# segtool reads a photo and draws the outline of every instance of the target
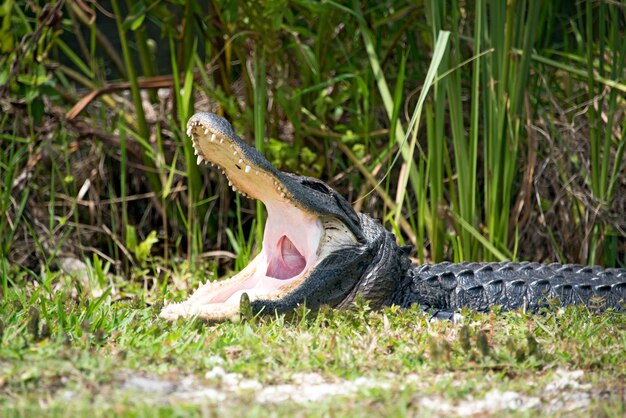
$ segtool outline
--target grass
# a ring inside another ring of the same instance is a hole
[[[321,311],[210,326],[193,321],[168,324],[157,318],[161,301],[185,295],[200,279],[217,278],[242,267],[259,250],[264,219],[261,204],[236,197],[214,171],[198,167],[185,131],[186,120],[198,109],[222,114],[278,168],[322,178],[361,210],[381,219],[402,243],[414,243],[419,261],[507,259],[592,263],[615,266],[626,265],[624,153],[626,146],[624,8],[615,1],[400,1],[265,1],[263,6],[226,0],[204,3],[112,1],[111,10],[75,2],[13,1],[0,4],[0,318],[0,415],[76,414],[161,415],[440,415],[474,407],[494,390],[515,392],[520,405],[539,400],[541,413],[553,416],[582,401],[573,414],[624,415],[624,316],[609,313],[591,316],[577,308],[530,317],[519,313],[478,315],[467,311],[464,326],[431,321],[421,312],[369,311],[361,304],[352,312]],[[315,373],[323,382],[347,387],[364,376],[378,383],[339,396],[308,403],[260,403],[258,391],[296,384],[298,373]],[[231,391],[227,377],[206,378],[216,366],[256,381],[263,389]],[[191,390],[216,390],[221,401],[184,400]],[[548,390],[563,372],[585,374],[558,390]],[[236,261],[218,263],[210,251],[222,250]],[[66,275],[67,263],[78,264],[76,276]],[[153,383],[136,385],[138,375]]]
[[[130,282],[90,266],[88,278],[48,273],[38,285],[26,284],[5,291],[1,307],[0,382],[0,410],[3,416],[72,416],[88,412],[97,416],[123,415],[177,416],[181,414],[230,416],[305,415],[439,415],[446,408],[470,408],[490,412],[479,401],[490,395],[494,399],[507,392],[514,392],[519,405],[510,412],[521,417],[541,410],[543,415],[557,415],[572,407],[575,415],[621,415],[626,410],[623,359],[626,354],[625,315],[607,312],[601,315],[590,315],[582,308],[554,309],[544,315],[526,315],[519,312],[480,314],[467,311],[460,325],[445,321],[429,322],[429,316],[418,310],[402,311],[392,307],[375,313],[360,303],[351,311],[323,310],[317,314],[302,308],[289,316],[277,315],[212,325],[197,321],[164,322],[157,317],[161,296],[157,290],[146,292],[140,280]],[[195,284],[199,278],[182,265],[172,272],[174,282]],[[334,386],[331,394],[302,403],[301,399],[325,389],[321,382]],[[271,399],[270,392],[283,401],[262,402],[258,399]],[[106,285],[101,287],[101,274]]]

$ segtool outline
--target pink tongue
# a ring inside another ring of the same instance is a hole
[[[274,254],[269,263],[266,275],[278,279],[288,279],[297,276],[304,268],[306,264],[306,260],[289,239],[285,236],[280,238],[278,245],[278,252]]]

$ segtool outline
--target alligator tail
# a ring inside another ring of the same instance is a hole
[[[492,306],[499,305],[504,310],[520,309],[535,312],[552,303],[563,305],[583,305],[594,311],[600,311],[610,308],[619,311],[626,311],[626,269],[606,268],[592,266],[507,262],[492,262],[490,263],[443,263],[411,267],[393,295],[393,303],[405,307],[415,304],[419,304],[426,309],[453,311],[466,307],[479,311],[488,311]]]

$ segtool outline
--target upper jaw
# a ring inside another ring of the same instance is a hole
[[[289,202],[291,193],[282,186],[279,177],[279,172],[253,148],[244,143],[233,131],[229,123],[215,115],[206,113],[197,113],[189,121],[187,127],[187,134],[191,137],[198,164],[203,162],[218,166],[223,174],[228,178],[229,184],[234,190],[248,197],[262,201],[266,204],[279,201]]]
[[[267,206],[277,202],[297,207],[303,212],[318,216],[329,216],[337,218],[346,225],[359,242],[364,242],[364,237],[359,218],[348,202],[334,190],[318,179],[283,173],[270,164],[255,148],[249,146],[235,134],[230,123],[216,115],[208,113],[197,113],[189,120],[187,132],[192,139],[199,162],[208,162],[217,165],[228,179],[232,188],[249,197],[262,201]]]

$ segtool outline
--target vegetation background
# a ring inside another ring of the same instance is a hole
[[[216,173],[197,166],[183,126],[194,111],[213,111],[225,116],[280,169],[323,178],[361,209],[385,220],[401,240],[416,245],[419,261],[511,259],[623,265],[626,260],[626,178],[624,174],[625,14],[624,4],[607,1],[558,2],[500,1],[335,2],[331,1],[197,2],[135,0],[127,2],[2,2],[1,17],[2,154],[1,247],[2,270],[54,268],[59,255],[105,259],[120,273],[155,256],[197,258],[204,249],[230,250],[245,260],[257,245],[263,221],[258,204],[235,197]],[[430,67],[436,71],[434,80],[426,78]]]
[[[507,259],[622,266],[626,264],[626,178],[624,156],[626,120],[626,4],[611,0],[551,1],[512,0],[322,1],[156,1],[4,0],[0,2],[0,269],[4,341],[40,341],[58,332],[74,343],[90,333],[84,347],[90,349],[111,340],[123,316],[110,317],[115,301],[129,301],[131,307],[159,306],[168,289],[172,298],[184,293],[202,277],[218,277],[245,264],[258,248],[263,225],[263,206],[232,193],[218,173],[196,165],[192,147],[185,135],[186,120],[197,110],[222,114],[279,169],[323,178],[359,209],[383,220],[401,242],[415,245],[418,262]]]

